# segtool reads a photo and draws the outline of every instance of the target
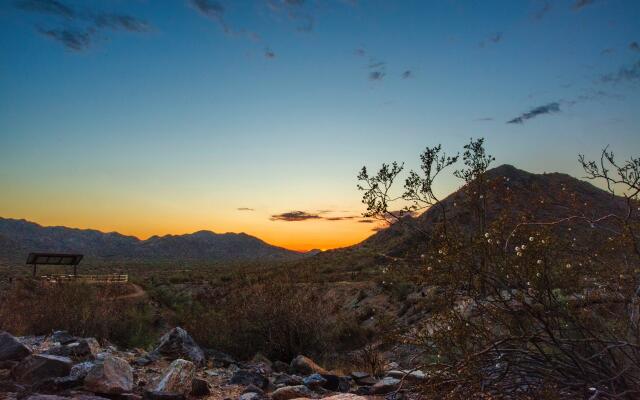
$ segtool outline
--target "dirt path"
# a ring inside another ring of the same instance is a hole
[[[129,284],[133,287],[134,291],[131,293],[125,295],[117,296],[112,298],[113,300],[130,299],[141,298],[146,296],[147,294],[144,290],[143,288],[138,285],[134,284]]]

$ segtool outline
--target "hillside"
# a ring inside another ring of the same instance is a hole
[[[562,173],[552,173],[536,174],[521,170],[510,165],[502,165],[489,170],[487,174],[494,187],[487,195],[487,220],[489,224],[505,211],[510,218],[506,221],[506,225],[512,228],[525,216],[527,221],[555,221],[573,215],[580,215],[590,218],[596,218],[610,213],[625,214],[625,200],[621,197],[615,197],[590,183]],[[371,236],[362,242],[347,248],[326,252],[318,256],[320,262],[332,263],[339,259],[349,263],[363,263],[368,256],[382,261],[388,256],[393,257],[417,256],[424,251],[433,228],[443,220],[440,208],[432,208],[415,217],[403,216],[402,223],[397,222]],[[466,230],[475,229],[475,220],[468,207],[460,207],[467,197],[463,187],[442,200],[447,210],[447,217],[450,223]],[[574,231],[572,235],[587,235],[584,231]]]
[[[65,227],[46,227],[24,220],[0,218],[0,262],[9,263],[23,263],[28,253],[36,251],[45,252],[76,252],[84,254],[89,261],[112,262],[132,261],[153,262],[191,261],[204,263],[226,261],[261,259],[285,259],[299,257],[303,254],[267,244],[258,238],[242,233],[228,233],[220,234],[208,231],[201,231],[190,234],[178,235],[154,236],[145,240],[116,233],[106,233],[95,230],[69,228]]]

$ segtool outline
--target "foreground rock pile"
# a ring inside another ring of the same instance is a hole
[[[180,400],[197,398],[235,400],[289,400],[294,399],[363,400],[364,396],[381,396],[394,397],[407,394],[407,389],[425,379],[424,373],[417,371],[389,370],[384,377],[375,378],[364,372],[353,372],[348,375],[336,374],[326,370],[307,357],[300,355],[287,364],[279,361],[273,363],[259,354],[250,362],[242,363],[223,353],[209,350],[203,351],[184,329],[177,327],[163,336],[155,349],[149,353],[139,349],[124,351],[108,344],[102,345],[92,338],[78,338],[61,331],[48,336],[17,338],[5,332],[0,332],[0,399],[57,400],[69,399],[82,400],[118,399],[125,400]]]

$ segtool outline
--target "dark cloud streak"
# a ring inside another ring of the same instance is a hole
[[[536,107],[529,111],[524,113],[517,117],[511,120],[507,121],[507,123],[512,124],[522,124],[528,120],[542,115],[560,112],[560,104],[557,102],[553,102],[548,104]]]

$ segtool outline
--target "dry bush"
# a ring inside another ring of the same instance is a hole
[[[615,188],[624,188],[624,197],[611,197],[610,208],[602,211],[599,204],[590,204],[580,196],[593,192],[580,186],[574,192],[563,187],[538,188],[526,186],[527,196],[514,196],[507,178],[486,174],[492,158],[485,153],[481,141],[471,141],[463,156],[465,167],[455,174],[466,182],[461,195],[445,204],[430,196],[434,176],[447,164],[438,147],[423,152],[422,178],[413,172],[405,187],[406,192],[400,198],[410,202],[409,211],[419,206],[417,191],[437,209],[456,205],[455,211],[448,209],[448,220],[442,218],[426,232],[422,260],[426,282],[440,286],[447,306],[435,312],[422,324],[400,335],[400,342],[418,345],[423,351],[422,368],[427,369],[430,377],[425,386],[426,394],[452,399],[467,398],[473,393],[479,398],[534,399],[587,398],[592,399],[634,399],[640,397],[640,254],[637,233],[640,228],[638,196],[640,192],[640,159],[632,159],[619,165],[605,148],[599,164],[579,158],[589,178],[602,179],[613,194]],[[389,190],[401,170],[383,167],[377,175],[369,176],[364,169],[359,178],[366,183],[364,200],[373,215],[387,216],[387,205],[394,199]],[[545,214],[545,204],[561,204],[562,213]]]
[[[336,312],[336,306],[327,301],[304,285],[295,284],[284,275],[267,283],[254,283],[233,289],[222,298],[217,297],[196,299],[176,313],[176,323],[183,325],[194,337],[200,343],[207,347],[223,350],[242,358],[249,358],[259,351],[274,360],[289,361],[298,354],[320,357],[347,348],[357,348],[367,340],[367,333],[351,318]]]
[[[122,288],[112,284],[103,286],[78,283],[52,284],[33,280],[19,280],[6,292],[1,295],[0,308],[0,329],[5,330],[17,335],[44,335],[56,330],[66,330],[78,336],[105,339],[124,346],[134,346],[145,347],[155,339],[153,311],[148,305],[127,300],[111,300],[124,292]]]

